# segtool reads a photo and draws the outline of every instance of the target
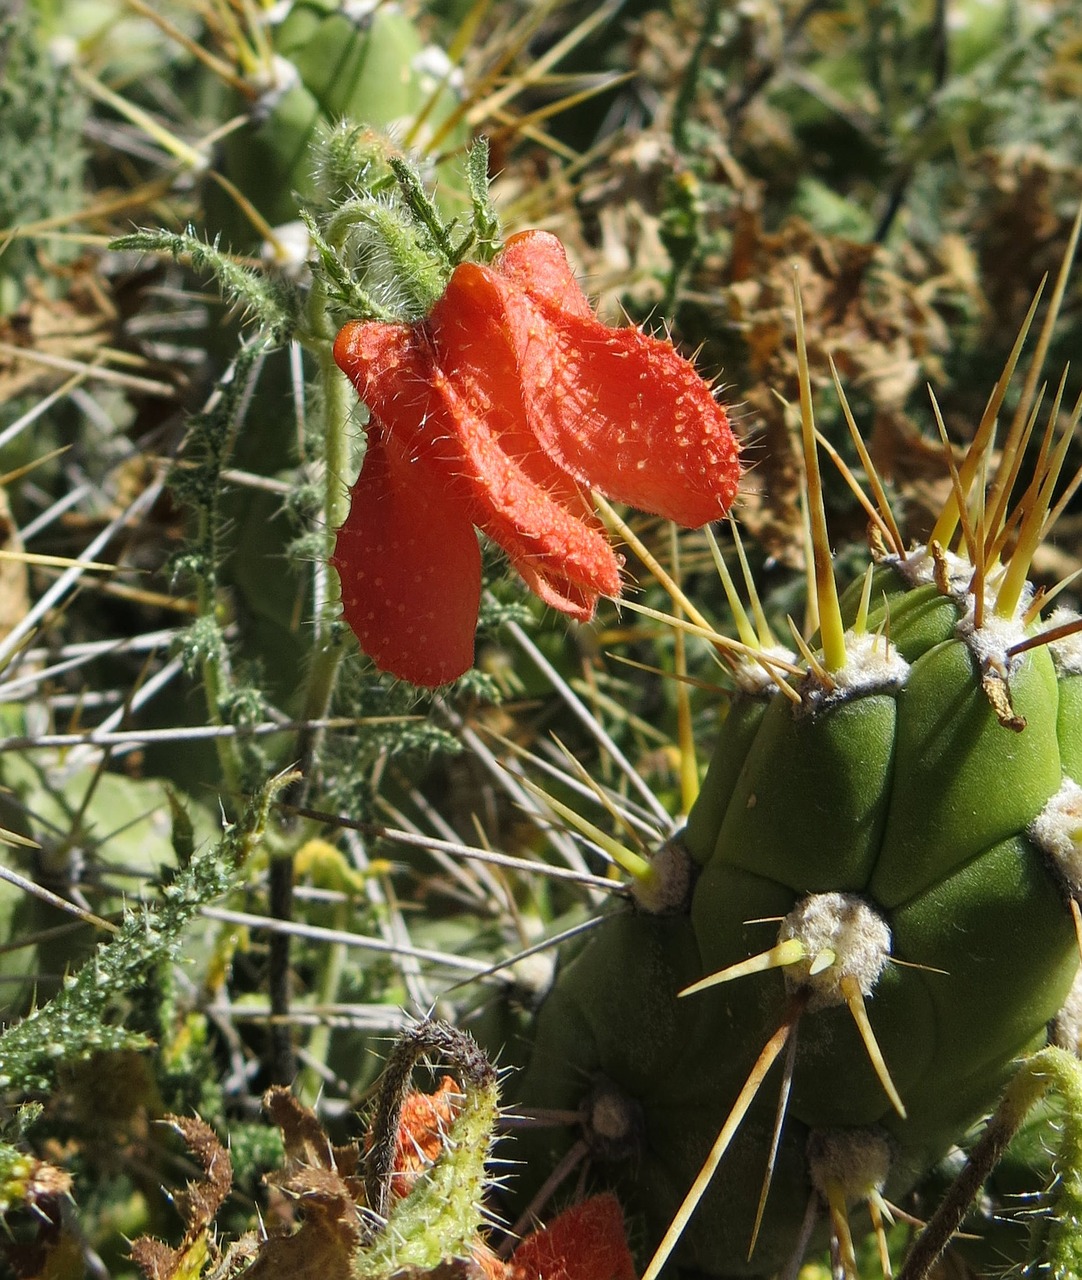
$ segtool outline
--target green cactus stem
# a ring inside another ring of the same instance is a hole
[[[1053,398],[1034,475],[1020,481],[1022,451],[1038,425],[1040,368],[1082,222],[1081,212],[1013,421],[997,446],[995,422],[1036,310],[1035,303],[963,462],[952,471],[952,490],[927,544],[907,548],[858,433],[875,531],[868,570],[843,593],[835,585],[825,518],[799,292],[794,292],[816,634],[780,651],[755,599],[734,609],[739,640],[715,635],[691,602],[680,599],[675,625],[712,639],[733,674],[716,749],[686,826],[653,870],[684,860],[692,885],[679,907],[642,873],[634,913],[615,912],[563,970],[541,1014],[522,1097],[532,1107],[581,1113],[596,1173],[622,1192],[653,1252],[644,1280],[684,1269],[709,1275],[767,1275],[797,1264],[805,1249],[830,1237],[843,1270],[856,1274],[848,1208],[866,1202],[884,1259],[887,1203],[904,1197],[998,1099],[1022,1058],[1041,1049],[1079,971],[1078,897],[1082,889],[1082,619],[1037,597],[1027,580],[1033,555],[1054,522],[1061,467],[1082,411],[1061,415],[1062,391]],[[588,1095],[602,1087],[637,1118],[632,1153],[616,1160],[590,1147]]]

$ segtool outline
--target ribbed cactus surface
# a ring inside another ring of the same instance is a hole
[[[687,862],[690,890],[675,910],[617,909],[563,971],[541,1012],[524,1097],[532,1107],[577,1112],[597,1171],[619,1188],[652,1249],[665,1236],[648,1276],[664,1263],[714,1275],[771,1274],[800,1258],[829,1222],[844,1256],[847,1206],[866,1200],[875,1225],[996,1102],[1019,1057],[1044,1044],[1080,967],[1071,902],[1082,884],[1082,651],[1077,618],[1063,610],[1045,618],[1024,576],[1047,519],[1062,447],[1048,445],[1036,479],[996,516],[974,515],[999,405],[992,403],[928,544],[905,550],[890,516],[866,575],[838,599],[830,574],[817,573],[820,631],[792,652],[779,652],[769,636],[729,654],[733,675],[719,736],[697,803],[664,864]],[[818,568],[830,567],[812,441],[809,389],[803,395],[812,530]]]

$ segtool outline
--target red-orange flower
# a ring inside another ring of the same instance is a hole
[[[599,321],[575,280],[558,239],[534,230],[513,237],[492,264],[463,263],[454,270],[444,294],[421,323],[350,322],[338,334],[333,355],[369,407],[368,452],[334,551],[346,619],[376,665],[416,684],[434,686],[455,678],[470,667],[482,578],[475,526],[499,543],[530,588],[546,603],[582,621],[591,618],[599,596],[620,594],[620,564],[589,501],[589,489],[693,528],[724,515],[734,497],[739,475],[738,451],[725,411],[693,368],[673,347],[634,328],[613,329]]]
[[[610,1192],[596,1195],[566,1210],[545,1227],[528,1236],[516,1249],[506,1269],[506,1280],[635,1280],[637,1272],[628,1246],[623,1216],[619,1203]]]

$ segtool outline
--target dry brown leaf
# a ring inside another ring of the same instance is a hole
[[[285,1147],[287,1170],[297,1166],[333,1168],[331,1145],[324,1129],[313,1111],[303,1106],[285,1086],[274,1086],[263,1095],[263,1108],[281,1131]]]
[[[0,403],[28,395],[45,393],[71,376],[70,370],[61,370],[33,360],[33,353],[91,363],[111,338],[115,325],[115,313],[93,278],[88,272],[74,282],[68,295],[62,299],[51,298],[39,283],[32,280],[27,282],[29,297],[17,311],[0,319],[0,343],[27,350],[27,358],[0,353]]]
[[[351,1177],[356,1173],[359,1162],[359,1149],[356,1143],[338,1146],[332,1144],[315,1113],[301,1104],[285,1086],[275,1086],[268,1090],[263,1097],[263,1108],[282,1132],[286,1156],[283,1174],[288,1176],[295,1171],[320,1168],[330,1170],[345,1178]]]
[[[286,1197],[277,1216],[281,1228],[292,1228],[299,1219],[297,1228],[269,1235],[247,1275],[252,1280],[343,1280],[351,1274],[350,1259],[363,1240],[359,1206],[364,1203],[363,1181],[355,1175],[359,1162],[358,1145],[333,1146],[315,1113],[301,1104],[286,1087],[276,1086],[263,1095],[264,1108],[282,1132],[285,1148],[283,1169],[266,1177],[267,1183]]]
[[[263,1243],[256,1258],[244,1275],[246,1280],[350,1280],[352,1273],[350,1263],[353,1252],[359,1242],[359,1237],[349,1231],[345,1220],[328,1206],[314,1204],[306,1207],[306,1217],[299,1229],[291,1234],[270,1237]]]
[[[794,275],[800,286],[813,391],[832,395],[829,359],[834,360],[844,385],[871,403],[874,423],[862,422],[877,466],[888,481],[903,478],[899,467],[911,462],[906,450],[920,436],[903,411],[921,382],[940,373],[939,358],[948,345],[948,333],[936,310],[937,288],[911,283],[876,246],[820,233],[800,219],[789,218],[777,232],[767,232],[752,202],[734,216],[730,257],[705,262],[693,285],[698,295],[716,299],[721,322],[740,333],[749,383],[743,390],[751,431],[745,456],[751,468],[743,492],[742,519],[772,557],[795,568],[803,565],[804,545],[799,505],[801,461],[786,406],[798,404],[799,390],[793,307]],[[959,291],[960,264],[940,273],[942,289]],[[944,475],[940,450],[935,446],[937,480]],[[918,445],[915,453],[923,462],[926,451]]]
[[[759,384],[748,393],[745,400],[756,426],[756,435],[744,451],[744,462],[749,469],[742,483],[739,504],[741,526],[752,534],[770,554],[791,567],[799,567],[803,559],[803,542],[795,535],[800,528],[800,496],[803,484],[803,465],[786,408],[764,385]]]
[[[231,1190],[233,1173],[231,1158],[227,1149],[223,1147],[213,1130],[202,1119],[167,1116],[166,1120],[185,1140],[191,1153],[201,1165],[205,1176],[198,1181],[189,1182],[184,1190],[175,1194],[174,1201],[188,1227],[189,1232],[210,1226],[219,1207]]]
[[[300,1227],[291,1232],[271,1235],[262,1245],[252,1265],[245,1274],[246,1280],[348,1280],[351,1274],[350,1260],[363,1239],[356,1198],[360,1188],[356,1182],[348,1181],[333,1169],[322,1167],[307,1167],[268,1180],[296,1199],[301,1213]]]
[[[167,1116],[164,1120],[180,1134],[203,1169],[204,1177],[198,1181],[189,1182],[184,1190],[175,1194],[174,1202],[185,1222],[186,1230],[181,1244],[175,1248],[146,1235],[133,1241],[130,1252],[132,1260],[149,1280],[193,1280],[202,1275],[207,1264],[217,1261],[218,1253],[211,1234],[215,1214],[232,1188],[233,1172],[231,1158],[209,1125],[197,1118]]]
[[[1077,198],[1077,172],[1063,166],[1040,146],[1015,146],[990,150],[980,157],[973,186],[984,186],[983,198],[975,201],[976,216],[967,231],[980,250],[980,272],[987,303],[987,324],[1012,338],[1030,303],[1043,273],[1056,275],[1062,255],[1070,221],[1056,210],[1070,192],[1072,207]]]

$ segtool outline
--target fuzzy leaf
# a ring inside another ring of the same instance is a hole
[[[111,250],[170,254],[176,259],[187,258],[195,271],[210,271],[215,276],[224,295],[250,315],[273,346],[287,341],[295,326],[299,304],[297,291],[281,279],[240,266],[231,256],[222,252],[217,243],[209,244],[198,236],[191,226],[181,233],[155,230],[139,231],[112,241]]]

